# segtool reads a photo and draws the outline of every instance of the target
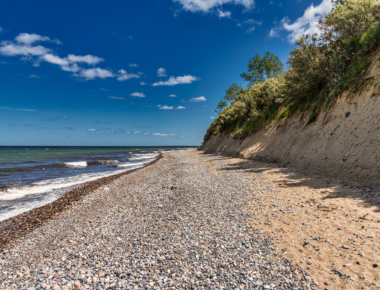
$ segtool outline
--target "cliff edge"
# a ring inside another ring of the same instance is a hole
[[[380,188],[380,74],[379,61],[380,53],[376,53],[366,78],[370,83],[361,90],[354,94],[348,91],[340,95],[331,106],[320,108],[315,122],[309,124],[309,114],[306,112],[302,114],[297,114],[259,130],[255,133],[241,140],[235,138],[231,135],[216,134],[203,143],[200,150],[210,153],[222,154],[229,156],[281,163],[288,166],[305,170],[310,172],[340,179],[344,182],[361,184]]]

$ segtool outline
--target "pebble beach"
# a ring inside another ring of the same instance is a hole
[[[0,289],[235,289],[314,289],[315,285],[308,273],[294,265],[277,251],[270,238],[263,236],[248,221],[252,215],[245,209],[260,192],[255,190],[256,180],[242,179],[238,170],[210,170],[206,163],[211,160],[216,168],[226,168],[227,159],[219,156],[195,154],[191,151],[171,151],[163,154],[163,158],[148,166],[114,178],[109,182],[88,188],[78,199],[67,204],[62,210],[52,213],[37,226],[16,236],[4,244],[0,254]],[[24,213],[25,221],[30,213]]]

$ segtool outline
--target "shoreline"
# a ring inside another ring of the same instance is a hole
[[[79,201],[86,195],[96,190],[102,186],[107,185],[124,175],[132,173],[146,167],[154,164],[163,158],[163,153],[160,153],[156,159],[146,164],[142,167],[134,169],[121,173],[101,178],[81,184],[63,194],[61,197],[52,202],[25,212],[18,215],[2,221],[0,221],[0,251],[3,250],[14,241],[37,229],[56,216],[71,206],[75,202]]]

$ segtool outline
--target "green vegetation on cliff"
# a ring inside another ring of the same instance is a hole
[[[225,96],[218,105],[219,115],[209,127],[204,138],[205,142],[212,136],[218,133],[233,134],[238,137],[243,137],[258,130],[262,125],[281,120],[294,113],[310,110],[309,122],[315,121],[318,106],[327,105],[336,97],[347,89],[359,90],[366,79],[367,70],[370,64],[370,57],[373,49],[378,47],[380,39],[380,3],[375,0],[333,0],[334,8],[329,14],[319,20],[320,35],[305,35],[296,41],[296,48],[290,52],[287,63],[289,69],[283,74],[283,66],[277,57],[268,52],[262,59],[258,54],[250,60],[247,67],[249,71],[240,75],[244,80],[249,81],[248,88],[244,90],[236,84],[232,84],[227,90]],[[231,102],[229,108],[227,102]]]

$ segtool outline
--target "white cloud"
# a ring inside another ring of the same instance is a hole
[[[200,102],[208,100],[203,96],[201,96],[199,97],[190,99],[189,101],[192,102]]]
[[[33,109],[28,109],[12,108],[8,107],[4,106],[6,107],[0,107],[0,109],[5,110],[12,110],[21,111],[34,112],[37,110]]]
[[[182,106],[178,106],[177,109],[186,109],[186,107]]]
[[[225,11],[225,12],[220,9],[216,10],[218,11],[218,14],[219,18],[230,18],[231,16],[231,12],[229,11]]]
[[[110,99],[119,100],[124,100],[124,97],[111,96],[107,97]]]
[[[319,34],[318,22],[319,18],[329,13],[332,9],[332,4],[330,0],[322,0],[322,2],[317,6],[312,5],[307,8],[302,16],[297,19],[294,23],[290,23],[290,21],[288,17],[283,18],[279,27],[271,28],[269,35],[271,37],[279,37],[279,30],[285,30],[291,33],[287,37],[290,42],[294,42],[304,34]]]
[[[79,56],[71,54],[69,54],[67,58],[71,63],[86,63],[90,65],[94,65],[98,63],[103,61],[105,59],[95,56],[91,55]]]
[[[118,74],[114,74],[111,70],[99,68],[87,68],[79,66],[78,64],[96,65],[105,59],[92,55],[78,55],[70,54],[66,57],[63,58],[53,53],[52,49],[37,44],[37,42],[47,41],[54,42],[58,44],[61,44],[59,40],[53,40],[46,36],[42,36],[37,34],[21,33],[12,41],[0,41],[0,54],[8,56],[22,56],[20,60],[30,61],[34,62],[33,66],[39,66],[42,61],[57,65],[64,71],[72,72],[75,76],[83,78],[86,80],[91,80],[97,78],[105,79],[106,78],[115,77],[120,81],[124,81],[133,78],[140,78],[142,73],[134,74],[129,74],[123,69],[119,70]]]
[[[258,21],[253,19],[249,19],[245,21],[242,23],[249,24],[255,24],[259,26],[261,26],[263,22],[262,21]]]
[[[135,92],[131,94],[131,96],[140,98],[144,98],[147,96],[143,93],[137,92]]]
[[[1,42],[0,43],[0,54],[8,56],[40,56],[48,53],[51,52],[51,49],[44,47],[40,45],[36,46],[32,46],[22,45],[17,44],[7,41],[3,41]]]
[[[158,105],[157,107],[161,110],[172,110],[175,108],[173,106],[169,106],[165,105],[164,106]]]
[[[26,45],[30,45],[36,42],[43,41],[51,41],[51,39],[50,38],[46,36],[42,36],[37,34],[21,33],[14,39],[19,43],[21,43]]]
[[[166,74],[166,70],[163,68],[159,68],[157,71],[157,76],[160,77],[166,77],[167,75]]]
[[[272,37],[278,37],[280,36],[279,33],[280,28],[272,28],[269,33],[269,36]]]
[[[254,7],[254,0],[172,0],[181,4],[183,9],[192,12],[208,12],[214,8],[219,7],[220,7],[225,4],[230,4],[241,5],[247,9],[250,9]]]
[[[252,27],[246,30],[248,31],[245,32],[249,33],[253,32],[256,28],[257,27],[252,26],[254,27]]]
[[[210,117],[210,119],[215,119],[215,117]]]
[[[142,81],[141,83],[140,81],[140,85],[144,86],[148,84],[147,83]]]
[[[87,131],[91,132],[100,131],[98,129],[87,129]]]
[[[4,29],[0,27],[0,33],[3,32]]]
[[[58,65],[63,66],[67,66],[71,63],[65,58],[61,58],[52,54],[46,54],[42,56],[42,59],[47,62]]]
[[[90,69],[83,69],[79,71],[78,76],[85,78],[87,80],[91,80],[97,78],[106,79],[104,78],[114,77],[114,74],[110,71],[106,69],[96,68],[92,68]]]
[[[120,69],[122,70],[119,70],[119,74],[117,78],[119,81],[123,81],[134,78],[140,78],[140,76],[141,75],[132,73],[128,74],[124,69]]]
[[[176,98],[178,96],[174,94],[170,94],[169,97],[174,98]]]
[[[199,78],[194,76],[188,75],[183,75],[185,76],[180,76],[176,77],[172,76],[166,81],[162,81],[158,82],[152,84],[152,86],[172,86],[180,84],[190,84],[195,81],[199,81],[201,79]]]
[[[140,65],[136,64],[129,64],[130,67],[138,67]]]

